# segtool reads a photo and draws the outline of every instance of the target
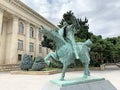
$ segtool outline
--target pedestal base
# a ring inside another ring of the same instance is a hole
[[[42,90],[118,90],[109,82],[111,81],[105,80],[104,78],[100,78],[96,79],[98,78],[91,79],[93,78],[89,79],[91,78],[84,80],[81,79],[81,80],[72,79],[74,80],[71,79],[71,81],[69,80],[61,81],[57,80],[53,80],[48,83],[44,86]]]

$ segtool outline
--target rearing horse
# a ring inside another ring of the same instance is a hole
[[[50,58],[54,59],[52,60],[60,61],[63,65],[62,74],[60,80],[64,80],[66,70],[69,65],[74,62],[75,58],[75,56],[73,50],[72,45],[64,40],[64,38],[60,35],[59,34],[59,33],[52,30],[48,30],[42,26],[42,28],[41,32],[50,39],[52,39],[56,44],[56,51],[54,52],[50,52],[44,59],[45,61],[49,66],[50,62]],[[79,60],[81,61],[85,68],[83,78],[88,78],[86,77],[90,76],[89,65],[90,61],[89,50],[90,52],[90,47],[89,47],[92,43],[89,39],[83,43],[79,42],[77,44],[77,48],[80,59]]]

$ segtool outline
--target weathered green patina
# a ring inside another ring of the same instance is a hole
[[[56,32],[52,30],[49,30],[42,26],[41,27],[41,32],[48,37],[48,38],[53,40],[56,44],[56,50],[55,52],[51,52],[45,57],[45,61],[49,66],[50,62],[50,58],[52,58],[54,60],[61,61],[63,64],[62,74],[60,80],[64,80],[66,70],[69,64],[74,63],[74,60],[77,59],[81,61],[84,65],[85,68],[83,78],[88,78],[86,77],[90,76],[90,72],[89,68],[90,58],[89,53],[91,44],[92,44],[91,40],[89,38],[88,40],[84,42],[80,42],[76,43],[74,37],[75,32],[77,31],[76,29],[76,25],[77,25],[75,21],[73,24],[69,25],[65,22],[64,26]]]
[[[73,85],[86,83],[98,81],[105,80],[105,78],[100,77],[102,78],[93,76],[89,76],[85,79],[84,79],[81,77],[68,78],[63,81],[58,80],[60,79],[51,80],[50,82],[51,82],[61,87],[66,86]]]

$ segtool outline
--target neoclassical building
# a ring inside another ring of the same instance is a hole
[[[48,49],[41,46],[41,42],[43,38],[42,39],[42,34],[38,31],[40,31],[40,26],[42,25],[49,29],[52,29],[57,27],[51,23],[43,17],[33,10],[27,6],[22,2],[19,0],[0,0],[0,64],[15,64],[19,63],[19,62],[22,58],[22,56],[26,53],[30,55],[34,58],[35,57],[38,55],[40,55],[44,57],[48,52],[49,51]]]

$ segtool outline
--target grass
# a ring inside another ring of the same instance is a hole
[[[48,67],[43,69],[43,71],[57,70],[60,69],[60,68],[52,68],[52,67]],[[82,66],[69,67],[69,68],[85,68]],[[89,66],[89,68],[96,68],[94,66]],[[61,68],[62,69],[62,68]]]
[[[58,68],[44,68],[43,71],[47,71],[54,70],[58,70]]]

